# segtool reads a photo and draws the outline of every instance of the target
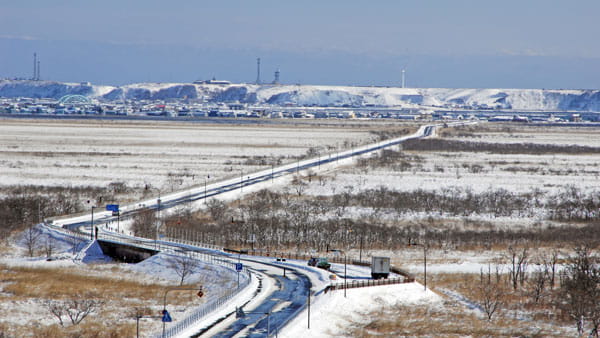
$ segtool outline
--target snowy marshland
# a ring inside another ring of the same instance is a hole
[[[329,146],[336,149],[370,141],[375,136],[369,132],[380,128],[356,124],[348,128],[334,125],[316,128],[309,124],[288,124],[253,126],[229,124],[166,123],[152,122],[102,121],[13,120],[4,119],[0,125],[0,181],[2,186],[17,185],[56,186],[96,186],[103,187],[115,182],[122,182],[132,189],[143,189],[147,186],[168,192],[192,185],[201,185],[207,177],[209,182],[239,175],[240,171],[249,172],[279,164],[294,161],[305,155],[310,148],[320,149]]]
[[[560,336],[575,334],[572,322],[553,307],[558,281],[554,281],[553,290],[546,286],[536,303],[531,300],[537,274],[556,248],[559,262],[555,267],[560,268],[571,253],[572,244],[567,237],[554,240],[530,241],[529,232],[543,229],[582,228],[584,235],[589,222],[550,219],[543,202],[565,190],[574,191],[580,196],[596,196],[598,155],[594,153],[571,154],[566,151],[550,154],[434,150],[430,151],[416,151],[406,148],[391,162],[372,157],[359,160],[357,164],[346,163],[339,171],[329,167],[311,174],[301,173],[296,182],[273,190],[280,194],[300,195],[297,201],[318,198],[322,206],[330,204],[340,211],[340,204],[327,200],[345,192],[351,196],[350,203],[343,209],[344,217],[352,221],[364,220],[392,228],[405,229],[415,241],[406,243],[402,236],[389,249],[374,240],[365,245],[362,256],[379,255],[391,256],[394,264],[406,267],[422,277],[423,244],[435,233],[447,233],[447,237],[433,237],[427,252],[429,265],[428,286],[438,295],[418,297],[413,287],[372,289],[364,292],[357,290],[351,294],[362,299],[355,308],[336,293],[328,304],[325,297],[315,310],[328,323],[335,323],[335,328],[315,326],[312,332],[304,330],[301,323],[291,326],[292,333],[332,336],[348,336],[381,334],[396,335],[429,335],[437,333],[435,325],[423,323],[422,318],[431,317],[434,323],[463,322],[453,333],[494,335],[536,334]],[[524,214],[511,213],[499,216],[493,212],[472,212],[466,215],[432,206],[429,210],[420,211],[377,207],[358,195],[382,187],[394,193],[411,193],[420,190],[438,193],[439,197],[458,192],[457,197],[463,198],[466,192],[481,193],[503,189],[511,196],[539,190],[540,205]],[[594,140],[599,132],[588,128],[578,129],[519,127],[504,125],[483,124],[464,130],[447,129],[437,133],[448,140],[485,142],[494,144],[521,143],[596,146]],[[518,284],[516,289],[501,284],[506,300],[490,322],[481,306],[483,285],[479,274],[489,266],[502,268],[502,280],[510,277],[509,242],[514,244],[513,254],[520,256],[526,248],[528,278]],[[293,134],[304,147],[285,144],[286,134],[282,134],[277,142],[264,141],[267,156],[287,156],[289,149],[298,156],[306,153],[307,147],[333,146],[330,151],[339,148],[350,135],[361,135],[367,141],[374,136],[361,128],[348,129],[327,126],[324,128],[306,128],[304,135]],[[176,136],[192,137],[195,126],[191,124],[180,131],[173,127],[171,138],[157,132],[170,142],[157,142],[152,136],[152,128],[145,134],[152,150],[138,146],[130,135],[131,150],[122,149],[124,155],[144,161],[133,152],[140,151],[160,158],[174,149],[191,158],[195,153],[177,149],[184,144]],[[245,156],[250,150],[239,146],[242,142],[223,138],[229,158],[216,151],[212,155],[221,160],[223,171],[235,163],[237,156]],[[358,256],[360,232],[346,229],[336,234],[351,255]],[[479,240],[473,241],[461,235],[467,231],[489,234],[501,229],[506,236],[497,241]],[[96,147],[101,150],[95,156],[119,159],[111,150],[110,138],[105,138]],[[105,164],[90,181],[99,186],[113,180],[96,178],[120,168]],[[141,178],[161,169],[158,164],[147,171],[135,167],[138,190],[146,181]],[[247,139],[259,139],[270,127],[246,127]],[[178,164],[197,165],[200,169],[202,163],[187,160],[174,161],[170,170],[175,171]],[[336,211],[324,211],[319,220],[335,217]],[[163,179],[162,186],[169,190],[173,180]],[[113,133],[114,138],[128,133],[127,127],[121,127],[124,131]],[[46,178],[52,185],[67,178]],[[523,240],[508,242],[507,237],[518,238],[523,234]],[[217,221],[202,215],[204,224]],[[333,315],[331,306],[345,309]],[[79,150],[94,149],[95,142]],[[212,170],[197,169],[203,176]],[[85,137],[80,137],[75,143],[87,142]],[[419,323],[412,328],[405,320]],[[331,143],[320,143],[313,140],[320,138]],[[221,132],[232,133],[228,126]],[[153,176],[157,181],[166,174]],[[389,298],[390,291],[398,298]],[[232,176],[238,175],[234,166]],[[417,315],[405,316],[408,311]],[[189,179],[182,185],[191,185]]]

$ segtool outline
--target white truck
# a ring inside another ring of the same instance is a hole
[[[390,270],[390,257],[372,257],[371,271],[371,275],[373,279],[388,278]]]

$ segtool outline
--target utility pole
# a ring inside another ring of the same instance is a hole
[[[424,255],[424,289],[426,292],[427,288],[427,244],[425,244],[423,245]]]
[[[319,151],[318,153],[318,168],[320,171],[321,163],[321,156]]]
[[[155,239],[155,250],[158,246],[158,234],[160,226],[160,217],[161,205],[161,201],[160,190],[158,191],[157,208],[157,221]]]
[[[347,257],[345,253],[344,254],[344,285],[345,283],[344,290],[344,298],[346,298],[347,294]]]
[[[94,238],[94,208],[96,208],[96,206],[92,205],[91,208],[91,225],[90,234],[90,238],[93,242]]]
[[[237,289],[239,289],[239,277],[240,279],[239,275],[240,275],[238,270],[237,273]],[[241,263],[241,252],[238,252],[238,264]]]
[[[307,328],[310,329],[310,302],[311,294],[310,289],[309,289],[307,297],[308,311],[308,319]]]
[[[210,179],[210,175],[206,175],[208,176],[204,178],[204,200],[206,206],[207,203],[207,179]]]
[[[363,245],[364,229],[362,233],[361,232],[360,242],[359,257],[359,261],[363,262],[362,261],[362,251]]]

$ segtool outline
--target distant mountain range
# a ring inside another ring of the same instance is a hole
[[[424,88],[372,87],[305,85],[206,84],[164,83],[139,83],[120,86],[95,85],[88,83],[68,83],[48,81],[0,80],[0,97],[10,98],[21,97],[58,99],[67,94],[77,94],[104,101],[143,100],[202,99],[211,102],[236,102],[254,104],[276,104],[280,105],[357,107],[362,106],[397,107],[415,108],[422,107],[447,107],[485,109],[541,110],[558,111],[600,111],[600,90],[555,90],[533,89],[458,89]]]

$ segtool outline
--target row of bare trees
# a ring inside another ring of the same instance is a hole
[[[83,211],[88,206],[86,202],[93,196],[96,203],[109,202],[115,200],[116,196],[129,194],[132,189],[123,182],[111,182],[104,188],[90,186],[72,187],[30,186],[11,186],[0,189],[0,238],[5,238],[11,233],[18,230],[24,230],[32,225],[40,222],[49,217],[60,215],[65,215]]]
[[[494,143],[482,142],[462,141],[434,138],[429,138],[425,139],[413,139],[403,142],[403,149],[414,151],[441,151],[464,152],[480,152],[506,154],[532,154],[536,155],[543,154],[596,154],[600,153],[600,147],[573,145],[545,144],[529,143]]]
[[[360,247],[393,249],[426,241],[437,247],[456,248],[467,246],[480,246],[487,247],[526,242],[551,243],[562,242],[571,243],[585,239],[600,239],[599,223],[593,221],[575,228],[568,226],[546,228],[534,227],[518,230],[502,230],[473,221],[467,228],[461,229],[433,226],[430,220],[405,222],[401,225],[381,217],[391,203],[412,204],[417,197],[410,195],[404,198],[413,200],[403,201],[393,192],[382,188],[355,195],[350,187],[336,195],[314,199],[307,199],[294,193],[279,193],[263,190],[238,203],[230,204],[210,199],[204,215],[195,215],[184,209],[162,220],[168,229],[186,229],[193,238],[208,244],[268,249],[306,249],[325,250],[329,247],[356,248]],[[135,216],[133,228],[136,235],[155,239],[158,224],[155,211],[148,210]],[[476,195],[468,199],[474,200],[484,195]],[[391,202],[389,196],[396,196]],[[351,208],[358,205],[362,208]]]
[[[497,312],[509,307],[511,297],[530,303],[530,307],[545,303],[560,311],[555,316],[575,323],[579,336],[583,336],[584,330],[589,329],[589,336],[598,337],[600,324],[600,259],[592,248],[597,245],[588,243],[576,247],[573,255],[562,258],[560,252],[555,250],[550,254],[534,260],[531,256],[529,248],[525,246],[518,248],[510,246],[505,257],[508,268],[507,274],[497,265],[488,267],[487,271],[481,270],[477,286],[479,301],[481,308],[490,321]],[[559,260],[564,259],[562,271],[557,272]],[[527,271],[530,265],[535,267],[529,272]]]
[[[384,186],[380,186],[376,188],[363,190],[356,193],[347,190],[337,194],[328,199],[321,198],[322,203],[329,204],[331,208],[338,208],[343,211],[351,206],[368,208],[376,212],[387,210],[400,215],[417,212],[453,216],[467,216],[481,214],[491,215],[497,217],[509,216],[530,217],[538,215],[543,210],[549,219],[564,221],[587,221],[600,219],[600,193],[596,191],[584,192],[573,186],[568,186],[554,193],[546,193],[538,189],[527,192],[517,193],[500,188],[477,192],[467,188],[455,187],[433,190],[417,189],[410,191],[397,191]]]

